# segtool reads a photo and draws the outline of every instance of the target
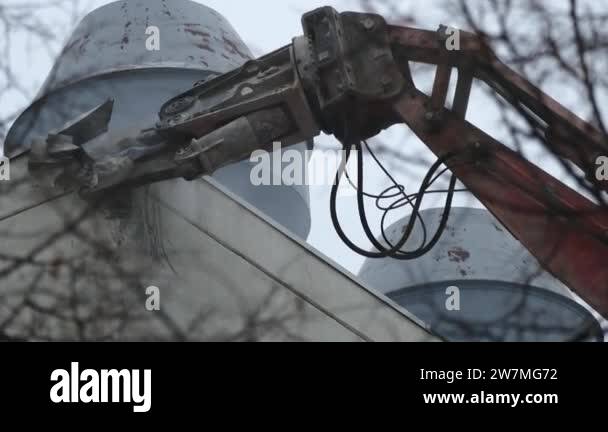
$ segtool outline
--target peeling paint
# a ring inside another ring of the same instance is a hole
[[[245,59],[250,59],[250,57],[245,54],[241,51],[240,51],[235,42],[229,39],[224,35],[223,37],[223,41],[227,48],[229,52],[233,53],[231,54],[236,54]]]
[[[194,45],[199,48],[210,52],[215,53],[215,50],[211,48],[208,44],[200,43],[195,43]]]
[[[455,262],[461,263],[462,262],[466,262],[470,257],[471,256],[469,252],[461,248],[457,247],[453,248],[448,251],[448,256],[450,260],[450,261]]]
[[[187,33],[197,36],[208,38],[211,36],[209,33],[203,31],[195,30],[194,30],[190,28],[186,28],[185,31]]]

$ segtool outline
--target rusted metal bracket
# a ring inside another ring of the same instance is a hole
[[[425,117],[428,121],[430,130],[435,131],[440,128],[443,120],[442,115],[446,102],[453,68],[447,60],[448,52],[446,46],[446,28],[442,25],[437,33],[437,39],[441,48],[440,55],[440,61],[437,66],[432,92],[427,113]]]
[[[464,120],[466,116],[474,77],[470,68],[460,68],[458,71],[458,79],[452,110],[460,119]]]

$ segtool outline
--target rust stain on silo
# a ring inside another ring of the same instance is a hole
[[[202,43],[195,43],[194,45],[199,48],[207,51],[215,53],[215,50],[211,48],[208,44]]]
[[[208,33],[203,31],[195,30],[194,30],[190,28],[186,28],[185,31],[186,32],[193,35],[198,36],[205,38],[209,38],[211,35]]]
[[[471,254],[467,251],[461,248],[453,248],[448,251],[448,256],[450,260],[450,261],[455,262],[462,263],[460,262],[465,262],[470,258]]]
[[[245,54],[241,51],[238,48],[236,43],[231,40],[224,35],[223,37],[223,41],[225,45],[225,46],[230,53],[239,55],[240,56],[245,59],[249,60],[251,58]]]

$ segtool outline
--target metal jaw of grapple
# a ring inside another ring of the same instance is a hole
[[[30,173],[41,184],[47,187],[79,190],[85,194],[108,189],[121,184],[133,176],[136,163],[150,156],[157,156],[167,144],[154,130],[137,131],[129,136],[115,136],[109,129],[114,104],[114,100],[109,100],[71,121],[59,130],[49,133],[46,138],[33,141],[28,163]],[[94,151],[95,148],[103,148],[102,152]]]
[[[347,12],[339,15],[332,7],[323,7],[303,16],[304,35],[294,39],[293,43],[258,59],[250,61],[233,71],[196,85],[190,90],[167,102],[160,110],[158,123],[154,127],[125,136],[114,136],[108,128],[112,113],[113,102],[109,101],[76,119],[61,130],[36,143],[31,155],[30,166],[32,172],[42,177],[50,175],[87,193],[93,193],[117,186],[136,185],[178,177],[192,179],[248,157],[253,151],[270,147],[275,140],[290,145],[309,140],[319,134],[321,129],[345,141],[370,137],[396,122],[389,101],[400,94],[407,82],[393,58],[387,23],[380,15]],[[92,152],[91,147],[104,150]]]
[[[29,170],[33,177],[48,187],[61,187],[70,189],[77,185],[84,187],[93,187],[98,184],[99,179],[94,172],[94,161],[88,157],[82,146],[88,142],[106,133],[111,119],[114,101],[109,100],[69,122],[60,130],[49,133],[47,137],[34,140],[29,156]]]

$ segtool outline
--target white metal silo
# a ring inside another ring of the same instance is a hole
[[[439,243],[426,255],[416,260],[406,262],[388,259],[367,260],[360,273],[361,279],[393,300],[427,324],[437,334],[449,340],[462,341],[539,341],[603,340],[602,331],[590,312],[574,300],[573,294],[560,282],[544,270],[533,256],[486,210],[467,208],[455,208],[451,211],[448,225]],[[436,231],[443,214],[444,209],[433,209],[420,212],[430,236]],[[419,222],[403,250],[414,250],[425,241],[422,226]],[[388,240],[396,245],[408,220],[396,222],[387,231]]]

